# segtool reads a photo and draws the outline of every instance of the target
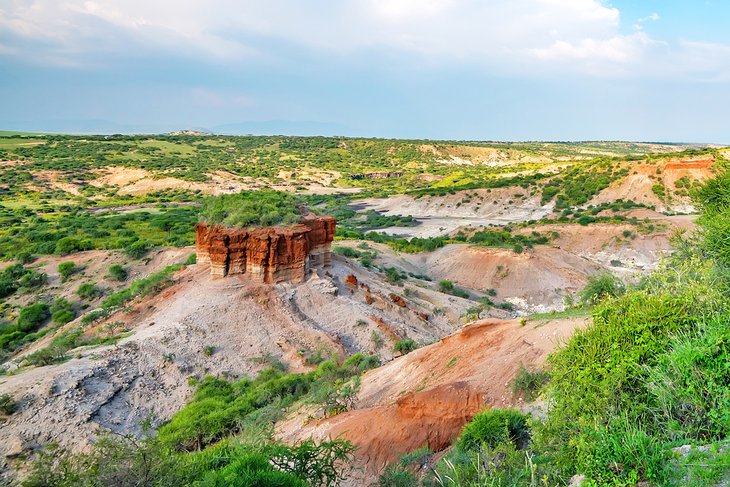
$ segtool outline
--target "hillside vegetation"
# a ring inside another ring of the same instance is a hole
[[[605,486],[664,485],[687,486],[726,485],[730,471],[730,333],[730,270],[726,243],[730,237],[730,178],[726,171],[700,188],[696,198],[704,212],[699,233],[677,241],[677,251],[664,267],[618,295],[604,297],[593,310],[593,324],[578,333],[548,360],[549,382],[541,394],[549,407],[543,419],[529,419],[516,411],[492,410],[480,414],[465,429],[456,445],[437,466],[434,474],[418,481],[414,471],[429,458],[429,452],[394,465],[381,478],[380,485],[438,485],[461,486],[567,485],[575,475],[583,476],[583,486]]]
[[[69,360],[79,346],[113,344],[133,331],[111,318],[143,298],[154,297],[173,283],[173,275],[196,259],[179,257],[130,278],[131,269],[144,269],[162,247],[184,247],[193,244],[195,221],[230,226],[288,225],[297,222],[305,210],[337,217],[337,240],[336,252],[398,287],[385,304],[425,300],[425,288],[434,288],[450,302],[466,300],[464,320],[487,311],[518,312],[498,284],[467,286],[451,276],[422,275],[426,270],[395,267],[413,256],[385,254],[447,251],[458,243],[491,248],[525,261],[534,256],[533,248],[559,251],[557,226],[623,225],[611,242],[630,242],[640,234],[650,234],[664,223],[634,213],[667,216],[676,201],[681,211],[701,210],[698,232],[675,237],[675,253],[654,272],[628,285],[609,274],[590,278],[578,304],[564,313],[591,313],[594,321],[550,357],[544,370],[522,370],[513,387],[526,399],[538,398],[545,407],[533,417],[511,409],[480,412],[446,453],[416,451],[386,470],[378,482],[384,486],[566,486],[575,475],[584,475],[584,485],[720,485],[730,467],[730,336],[726,325],[730,314],[730,176],[721,152],[712,148],[630,143],[515,143],[383,140],[310,137],[133,136],[88,137],[17,135],[0,138],[0,315],[0,358],[17,360],[18,369],[2,368],[1,374],[22,374],[27,367],[52,365]],[[324,418],[342,413],[352,406],[362,372],[379,365],[378,356],[357,353],[345,359],[301,352],[304,373],[292,373],[271,356],[260,357],[268,366],[256,377],[232,382],[221,376],[190,380],[195,392],[191,402],[164,424],[144,424],[145,437],[106,435],[82,455],[50,446],[34,459],[23,485],[315,485],[336,485],[349,474],[355,446],[341,439],[285,445],[274,440],[273,425],[296,407],[312,410]],[[490,224],[474,223],[422,238],[382,233],[386,228],[417,229],[425,218],[363,208],[363,200],[397,195],[441,208],[446,215],[459,209],[503,208],[506,215],[527,202],[545,211],[536,216]],[[702,159],[701,175],[666,180],[662,170],[673,158]],[[604,194],[607,189],[619,191],[625,183],[642,182],[642,202]],[[421,344],[404,335],[392,344],[394,352],[406,354]],[[426,309],[422,322],[434,328],[434,316],[445,313],[440,302]],[[13,399],[0,396],[1,414],[12,415]],[[116,256],[93,274],[94,261],[100,254]],[[511,270],[495,263],[499,283]],[[713,170],[717,177],[703,183]],[[213,355],[213,346],[200,351]]]

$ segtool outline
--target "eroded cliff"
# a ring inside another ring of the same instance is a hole
[[[239,274],[246,274],[255,280],[268,283],[289,282],[301,282],[310,268],[329,267],[331,263],[331,243],[334,237],[336,221],[333,217],[324,216],[320,217],[306,217],[297,224],[289,227],[269,227],[254,229],[231,228],[200,223],[196,225],[196,241],[198,264],[209,264],[213,276],[223,276]]]

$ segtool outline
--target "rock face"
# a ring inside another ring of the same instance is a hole
[[[267,283],[292,282],[301,282],[310,268],[331,266],[331,243],[334,237],[336,221],[333,217],[324,217],[307,217],[295,225],[288,227],[269,227],[257,229],[246,229],[212,226],[202,223],[196,225],[196,239],[197,261],[201,264],[210,264],[211,275],[221,277],[238,274],[246,274],[255,280]]]

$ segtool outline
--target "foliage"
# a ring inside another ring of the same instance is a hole
[[[109,277],[117,281],[121,282],[127,280],[127,270],[119,264],[114,264],[109,267],[108,273]]]
[[[257,424],[261,411],[270,409],[275,418],[283,408],[311,393],[311,399],[320,401],[327,408],[326,401],[332,400],[332,393],[337,394],[340,399],[347,397],[349,379],[369,368],[377,366],[378,362],[362,354],[355,354],[339,365],[331,361],[322,362],[316,371],[304,374],[289,374],[277,369],[267,369],[260,373],[256,379],[244,379],[234,383],[213,377],[206,377],[199,384],[192,401],[172,418],[170,422],[160,428],[158,435],[159,440],[177,450],[188,451],[198,450],[227,436],[239,432],[248,424]]]
[[[76,293],[80,298],[88,300],[92,300],[99,297],[103,295],[103,290],[98,287],[92,283],[84,283],[79,286]]]
[[[23,293],[33,291],[47,283],[47,275],[24,267],[22,264],[17,263],[9,266],[0,272],[0,298],[5,298],[10,296],[17,292]]]
[[[51,314],[49,306],[44,303],[36,303],[24,307],[20,312],[16,323],[20,331],[27,332],[35,330],[49,318]]]
[[[444,293],[453,295],[465,299],[469,299],[470,295],[467,291],[460,288],[454,285],[452,281],[443,279],[439,283],[439,290]]]
[[[17,407],[16,403],[13,399],[9,394],[0,394],[0,411],[5,415],[10,415],[14,413]]]
[[[67,280],[73,273],[77,271],[75,263],[71,261],[67,261],[59,263],[57,269],[61,278],[62,282]]]
[[[641,482],[649,482],[653,485],[666,485],[667,452],[663,450],[661,443],[641,427],[633,425],[631,421],[620,417],[611,419],[607,425],[600,424],[595,429],[589,430],[579,442],[577,462],[589,480],[588,485],[598,486],[602,485],[633,486]]]
[[[626,288],[623,283],[617,276],[607,273],[591,276],[580,294],[581,302],[587,305],[592,305],[598,303],[608,297],[616,297],[622,294]]]
[[[484,444],[490,447],[495,447],[500,444],[510,442],[521,448],[525,447],[529,439],[529,427],[527,423],[527,417],[518,411],[509,409],[499,409],[495,408],[478,413],[464,428],[457,441],[457,447],[463,451],[475,449]]]
[[[239,193],[206,198],[201,208],[201,219],[210,224],[240,227],[268,226],[277,225],[287,225],[295,223],[302,217],[299,207],[301,200],[291,193],[268,190],[246,191]]]
[[[403,355],[407,354],[417,349],[418,345],[416,341],[410,338],[406,338],[397,341],[393,344],[393,348],[394,352],[399,353]]]
[[[531,401],[536,397],[540,390],[549,380],[549,374],[544,371],[539,371],[531,372],[521,364],[520,368],[512,382],[512,387],[514,395],[521,395],[526,401]]]
[[[709,180],[700,187],[696,194],[696,200],[705,213],[698,221],[702,227],[701,234],[701,248],[708,256],[715,259],[723,265],[730,267],[730,172],[726,168],[716,178]]]

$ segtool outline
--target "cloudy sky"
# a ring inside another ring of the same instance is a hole
[[[0,129],[85,132],[154,132],[196,127],[231,133],[281,133],[504,140],[566,140],[609,139],[730,143],[730,29],[730,0],[129,0],[0,0]]]

